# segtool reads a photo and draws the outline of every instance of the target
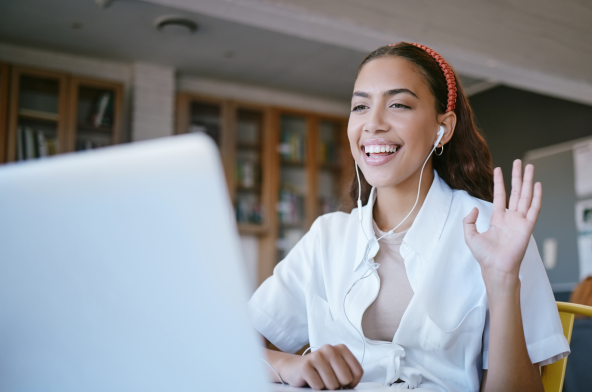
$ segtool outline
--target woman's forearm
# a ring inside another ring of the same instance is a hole
[[[488,298],[490,317],[490,326],[487,379],[484,386],[483,391],[519,391],[524,392],[533,391],[542,392],[543,388],[538,367],[531,362],[526,345],[522,320],[520,301],[520,280],[516,275],[487,271],[484,275]]]

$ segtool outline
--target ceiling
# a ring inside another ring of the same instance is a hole
[[[461,74],[502,83],[532,91],[592,105],[592,0],[362,0],[146,0],[155,3],[164,4],[308,39],[366,52],[385,44],[402,40],[426,44],[441,53]]]
[[[171,6],[136,0],[115,0],[109,8],[101,9],[91,0],[1,0],[0,5],[0,41],[8,43],[127,62],[142,61],[175,67],[181,73],[290,91],[343,101],[349,101],[355,70],[367,51],[360,48],[347,47],[269,29],[183,9],[188,7]],[[199,24],[198,33],[191,35],[169,35],[158,32],[154,26],[154,20],[164,15],[186,16]],[[479,88],[481,79],[465,77],[463,84]]]

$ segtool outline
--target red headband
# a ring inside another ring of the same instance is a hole
[[[455,107],[457,92],[455,77],[451,67],[439,54],[427,46],[415,43],[408,43],[423,50],[433,57],[437,61],[441,68],[443,72],[446,79],[448,90],[448,95],[447,108],[445,112],[454,111]],[[391,46],[395,46],[400,43],[388,45]]]

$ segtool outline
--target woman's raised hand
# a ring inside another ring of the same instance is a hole
[[[494,169],[494,209],[489,228],[486,232],[479,233],[475,225],[479,212],[475,207],[463,220],[464,226],[465,240],[475,259],[480,263],[483,275],[496,274],[518,276],[519,270],[535,224],[540,210],[542,197],[542,187],[540,183],[536,183],[533,188],[533,177],[534,167],[530,164],[526,166],[523,179],[522,175],[522,164],[520,160],[515,160],[513,165],[512,180],[512,189],[508,207],[506,211],[506,195],[501,168]]]

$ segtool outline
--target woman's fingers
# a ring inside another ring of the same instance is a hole
[[[522,188],[522,161],[518,159],[513,162],[512,176],[511,185],[512,185],[511,194],[509,201],[508,209],[512,211],[517,210]]]
[[[320,390],[326,387],[325,386],[321,377],[315,368],[312,363],[308,362],[304,366],[302,370],[302,377],[305,381],[312,389],[316,390]]]
[[[325,353],[318,352],[317,357],[311,361],[315,369],[318,373],[321,378],[325,388],[330,390],[334,390],[340,387],[337,377],[332,367],[329,359]]]
[[[494,169],[494,198],[493,200],[494,212],[505,212],[506,206],[506,196],[502,173],[501,168],[498,167]]]
[[[531,205],[533,186],[533,181],[534,169],[533,165],[530,164],[526,166],[524,174],[524,179],[522,185],[522,189],[519,202],[517,211],[523,213],[525,216]]]
[[[335,355],[330,359],[330,363],[333,370],[341,387],[350,386],[354,379],[353,375],[348,365],[342,356],[340,352],[335,352]]]
[[[345,345],[339,345],[335,347],[341,352],[342,357],[347,364],[353,376],[353,380],[348,386],[351,388],[355,388],[360,381],[363,375],[363,369],[361,365],[357,359]]]
[[[464,230],[465,242],[468,242],[475,235],[479,234],[476,228],[476,222],[479,212],[479,211],[475,206],[470,212],[463,220],[463,226]]]
[[[363,375],[363,371],[361,366],[348,348],[344,345],[330,346],[332,345],[326,345],[314,353],[308,356],[303,372],[303,378],[312,389],[326,389],[333,390],[345,387],[353,388],[358,384]]]
[[[542,184],[538,181],[534,186],[534,193],[531,205],[527,212],[526,217],[533,225],[535,224],[539,213],[541,208],[542,200]]]

